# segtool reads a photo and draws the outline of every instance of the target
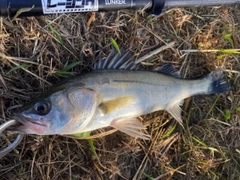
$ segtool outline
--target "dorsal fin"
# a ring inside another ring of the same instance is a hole
[[[96,63],[93,69],[96,70],[107,70],[122,69],[126,69],[130,70],[131,69],[135,69],[136,64],[131,60],[131,53],[128,51],[124,51],[126,50],[122,48],[119,54],[114,48],[105,60],[101,58],[98,63]]]
[[[162,73],[173,76],[179,78],[181,78],[181,76],[179,72],[179,71],[176,70],[172,64],[168,63],[169,64],[165,64],[165,65],[154,68],[153,71],[161,72]]]
[[[93,69],[94,70],[114,70],[118,69],[125,70],[139,70],[140,65],[139,67],[131,58],[131,54],[130,51],[127,51],[123,48],[122,47],[120,53],[118,53],[114,48],[111,52],[105,59],[100,58],[100,59],[95,65]],[[172,64],[167,64],[160,67],[157,67],[151,70],[158,72],[173,76],[179,78],[181,78],[179,71],[176,70]]]

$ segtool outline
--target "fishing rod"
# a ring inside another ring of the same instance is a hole
[[[240,3],[240,0],[0,0],[0,16],[6,16],[13,17],[17,12],[21,12],[21,16],[34,16],[48,14],[64,13],[83,12],[87,12],[100,11],[98,12],[107,11],[114,11],[126,9],[133,9],[138,10],[143,8],[148,12],[149,12],[153,15],[158,15],[164,10],[177,7],[189,7],[208,6],[227,5],[236,4]]]

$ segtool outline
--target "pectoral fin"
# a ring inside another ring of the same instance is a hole
[[[123,118],[117,119],[112,121],[110,125],[115,128],[131,136],[136,138],[149,139],[149,135],[145,134],[139,130],[143,129],[147,129],[146,128],[143,124],[141,124],[137,118],[132,118],[125,117],[127,118]]]
[[[102,115],[105,115],[109,113],[118,109],[121,109],[125,107],[131,103],[132,101],[133,103],[134,98],[131,96],[124,96],[117,98],[107,101],[100,103],[100,106],[99,104],[98,109]]]
[[[182,121],[181,114],[182,110],[180,106],[181,106],[183,102],[179,102],[181,103],[178,103],[174,105],[167,109],[168,112],[182,125]]]

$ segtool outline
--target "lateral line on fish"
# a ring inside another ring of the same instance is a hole
[[[139,81],[125,80],[114,80],[111,82],[122,83],[120,82],[125,83],[137,83],[142,84],[155,85],[159,85],[157,83],[145,82]]]

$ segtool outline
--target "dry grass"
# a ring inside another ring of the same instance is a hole
[[[239,179],[240,169],[240,122],[238,109],[240,100],[239,75],[240,70],[239,55],[230,55],[219,52],[208,52],[204,50],[227,49],[238,49],[240,41],[239,31],[240,27],[240,13],[239,6],[229,6],[225,7],[192,8],[184,9],[172,9],[153,19],[149,19],[146,14],[129,11],[125,11],[102,13],[96,13],[94,20],[92,13],[54,15],[42,17],[32,17],[11,19],[5,18],[0,18],[0,105],[1,109],[0,122],[6,121],[19,105],[26,103],[48,89],[51,85],[64,78],[55,73],[73,62],[81,61],[81,65],[75,66],[70,72],[77,72],[88,71],[100,54],[107,56],[112,47],[110,41],[111,37],[116,40],[120,47],[125,47],[133,52],[134,58],[141,57],[150,51],[175,41],[173,48],[168,48],[144,62],[148,65],[159,65],[169,62],[174,64],[185,78],[194,78],[217,68],[223,68],[233,87],[232,93],[219,95],[197,96],[187,100],[184,105],[184,128],[177,126],[172,133],[167,133],[175,126],[175,122],[167,112],[157,112],[142,117],[143,122],[147,125],[151,140],[134,139],[120,132],[93,140],[99,160],[93,155],[87,140],[80,140],[59,136],[40,136],[28,135],[16,149],[0,160],[0,179],[134,179],[227,179],[231,180]],[[224,117],[225,110],[230,110],[231,117],[228,121]],[[222,37],[231,33],[232,44]],[[51,30],[50,26],[54,28],[56,32]],[[19,67],[11,72],[15,67]]]

